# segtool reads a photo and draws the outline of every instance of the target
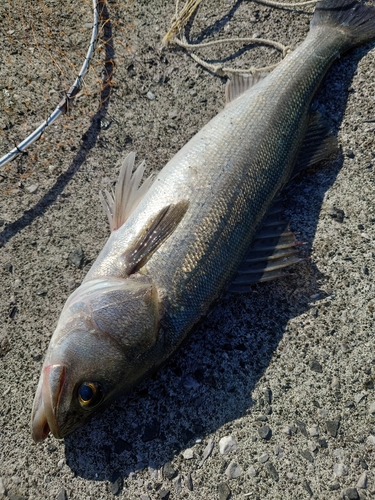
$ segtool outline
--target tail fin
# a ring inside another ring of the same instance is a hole
[[[350,0],[320,0],[317,4],[313,18],[311,22],[311,29],[316,27],[325,25],[338,28],[348,36],[348,48],[375,39],[375,6],[373,2],[366,4],[361,2]]]

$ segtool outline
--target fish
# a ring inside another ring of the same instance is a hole
[[[277,230],[281,216],[275,204],[283,187],[296,173],[330,155],[335,145],[328,127],[312,108],[312,100],[327,71],[335,59],[351,48],[375,38],[375,6],[350,0],[321,0],[317,4],[306,39],[270,73],[233,77],[226,87],[227,105],[187,143],[155,177],[141,182],[145,168],[143,162],[134,170],[135,154],[130,152],[122,165],[114,193],[104,192],[100,197],[110,223],[111,235],[80,286],[68,298],[51,339],[42,368],[32,410],[31,424],[32,436],[37,443],[52,433],[56,438],[64,438],[119,396],[129,391],[141,380],[163,363],[177,349],[219,296],[227,289],[240,293],[250,289],[252,283],[281,276],[283,267],[299,262],[295,252],[295,240],[285,227]]]

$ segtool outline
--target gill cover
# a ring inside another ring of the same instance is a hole
[[[41,441],[51,432],[56,438],[62,438],[84,423],[90,416],[110,402],[115,395],[128,389],[150,368],[147,364],[140,360],[156,342],[158,337],[159,317],[158,295],[155,288],[146,277],[138,274],[125,279],[97,279],[85,282],[70,296],[63,310],[49,347],[42,371],[34,402],[32,417],[32,434],[35,441]]]

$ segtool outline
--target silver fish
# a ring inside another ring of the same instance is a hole
[[[302,164],[319,160],[331,150],[324,126],[309,112],[312,98],[332,62],[341,54],[353,46],[375,38],[375,7],[350,0],[323,0],[317,5],[308,36],[302,44],[265,77],[236,78],[228,87],[228,105],[191,139],[151,182],[150,178],[139,187],[144,168],[142,164],[133,175],[134,154],[130,154],[123,164],[114,197],[109,192],[101,198],[112,228],[111,236],[80,287],[68,298],[50,343],[36,393],[32,414],[32,434],[35,441],[42,441],[50,432],[59,439],[66,436],[120,394],[130,389],[146,374],[159,365],[176,349],[213,302],[234,278],[275,198],[292,175],[299,151],[303,149]],[[250,267],[235,281],[239,289],[251,282]]]

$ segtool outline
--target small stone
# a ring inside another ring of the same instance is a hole
[[[311,452],[315,452],[318,448],[318,447],[317,443],[316,443],[312,441],[308,441],[308,448]]]
[[[374,446],[375,444],[375,436],[373,435],[369,435],[371,436],[368,436],[366,440],[367,444]]]
[[[166,479],[170,480],[174,478],[178,475],[178,473],[173,467],[171,462],[166,462],[163,467],[163,475]]]
[[[185,479],[186,487],[187,487],[189,491],[193,491],[193,485],[191,473],[188,473]]]
[[[247,471],[247,475],[250,477],[256,477],[257,473],[256,468],[255,470],[254,466],[250,466],[248,470]]]
[[[118,438],[115,443],[114,449],[114,453],[120,455],[118,454],[122,454],[125,450],[129,452],[132,450],[132,446],[121,438]]]
[[[57,464],[57,467],[61,469],[65,464],[65,459],[60,459]]]
[[[324,372],[323,371],[322,365],[316,360],[314,360],[310,362],[310,369],[315,372],[320,373]]]
[[[27,192],[28,191],[30,194],[34,194],[36,193],[38,189],[38,185],[37,184],[33,184],[25,188]]]
[[[343,464],[339,463],[340,464],[334,464],[333,468],[334,474],[338,477],[342,477],[348,475],[348,471],[347,467]]]
[[[295,474],[291,472],[287,472],[286,475],[288,479],[293,480],[295,478]]]
[[[343,491],[343,498],[346,500],[359,500],[359,496],[357,490],[354,488],[347,488],[347,489]]]
[[[292,430],[289,426],[285,426],[282,430],[282,432],[286,434],[287,435],[291,436],[292,434]]]
[[[211,454],[213,450],[214,446],[214,441],[211,439],[210,439],[203,453],[202,459],[200,463],[200,466],[202,466],[205,461]]]
[[[274,449],[274,453],[278,458],[282,458],[284,456],[284,452],[282,448],[278,445],[275,445]]]
[[[328,486],[329,490],[334,491],[339,490],[340,488],[340,484],[338,483],[333,483],[329,485]]]
[[[296,423],[301,433],[307,438],[309,437],[306,427],[306,424],[304,422],[297,420],[296,419]]]
[[[166,489],[163,489],[159,491],[159,495],[158,496],[160,500],[168,500],[170,495],[170,490]]]
[[[266,470],[269,476],[276,482],[280,481],[279,480],[279,476],[278,473],[276,469],[272,463],[267,463],[265,467]]]
[[[318,425],[312,425],[314,426],[310,427],[308,431],[310,435],[310,437],[317,437],[319,436]]]
[[[59,493],[56,499],[57,500],[67,500],[68,497],[67,496],[66,490],[63,488],[62,488]]]
[[[375,414],[375,401],[371,403],[369,408],[369,412],[371,415]]]
[[[142,437],[143,442],[147,442],[151,441],[155,439],[159,436],[160,432],[160,424],[155,418],[153,421],[147,424],[146,424]]]
[[[263,390],[264,398],[265,402],[269,405],[271,405],[272,399],[272,392],[270,388],[266,388]]]
[[[218,486],[218,496],[219,500],[228,500],[231,494],[231,491],[227,483],[219,483]]]
[[[9,500],[27,500],[27,498],[18,494],[14,493],[9,493],[8,496]]]
[[[147,93],[147,98],[152,101],[153,100],[155,100],[155,94],[153,92],[149,91]]]
[[[328,445],[327,441],[323,438],[319,439],[318,438],[318,443],[321,448],[323,448],[327,449],[328,447]]]
[[[314,462],[314,458],[310,451],[307,449],[300,451],[300,455],[307,460],[312,463]]]
[[[229,452],[237,450],[237,443],[235,439],[231,436],[226,436],[222,438],[221,438],[219,442],[219,450],[222,455],[228,454]]]
[[[3,482],[3,480],[0,476],[0,495],[1,495],[5,496],[6,494],[6,489]]]
[[[323,419],[327,418],[328,414],[328,410],[324,408],[320,409],[317,410],[317,413],[318,417]]]
[[[183,456],[185,460],[190,460],[194,458],[194,453],[193,449],[189,448],[183,452]]]
[[[362,469],[366,470],[370,469],[369,468],[365,460],[364,459],[360,459],[360,464],[362,468]]]
[[[270,456],[266,453],[264,454],[259,457],[259,461],[260,463],[264,463],[268,461],[269,457]]]
[[[111,491],[113,495],[118,495],[121,491],[123,487],[123,480],[119,472],[115,471],[116,472],[113,472],[111,479]]]
[[[354,400],[357,404],[361,402],[365,397],[366,396],[363,392],[355,394],[353,398]]]
[[[326,423],[327,432],[333,437],[336,437],[340,425],[340,421],[338,420],[327,420]]]
[[[261,438],[265,440],[269,440],[271,438],[272,434],[272,432],[269,426],[267,425],[266,425],[258,428],[258,433]]]
[[[235,479],[239,477],[243,474],[243,470],[242,469],[235,461],[231,461],[226,470],[225,473],[229,479]]]
[[[302,484],[303,488],[307,491],[310,496],[313,496],[313,492],[308,481],[306,480],[304,480]]]
[[[83,261],[84,255],[82,248],[79,244],[76,247],[72,249],[68,256],[68,261],[72,264],[78,268],[82,265]]]
[[[142,494],[140,497],[140,500],[151,500],[150,496],[146,494]]]
[[[196,389],[200,387],[200,385],[191,375],[187,375],[189,376],[186,376],[183,382],[183,384],[184,388],[188,390],[192,390]]]
[[[366,489],[367,487],[367,481],[368,479],[367,474],[368,473],[364,472],[363,473],[358,480],[356,487],[362,489]]]
[[[173,482],[175,488],[176,494],[180,494],[182,491],[182,480],[181,476],[177,476],[175,480]]]

